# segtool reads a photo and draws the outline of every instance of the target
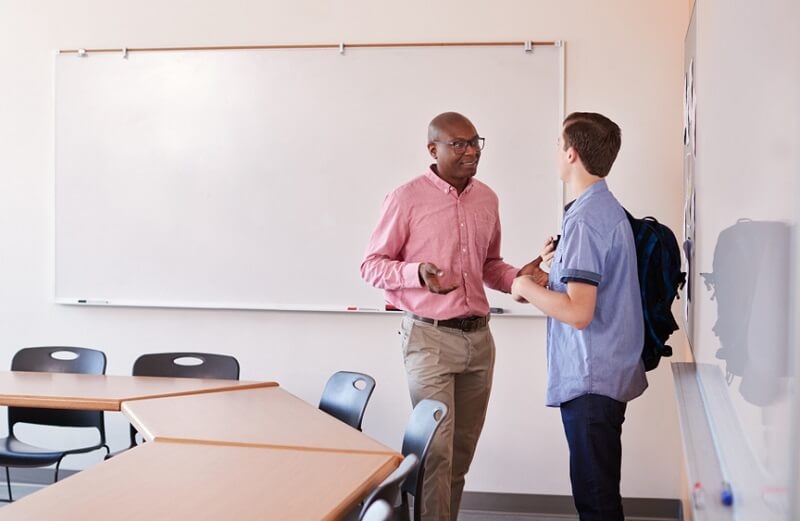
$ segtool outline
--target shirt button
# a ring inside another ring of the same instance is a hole
[[[467,250],[466,249],[462,249],[462,252],[466,253]]]
[[[460,226],[463,227],[464,225],[463,221],[461,224],[460,222]]]

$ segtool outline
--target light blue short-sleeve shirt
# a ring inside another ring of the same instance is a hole
[[[590,187],[567,208],[549,277],[550,289],[565,293],[569,281],[597,285],[597,299],[594,317],[587,328],[580,330],[552,318],[548,319],[548,369],[547,406],[556,406],[588,393],[603,395],[624,403],[640,395],[648,386],[641,357],[644,335],[635,246],[630,225],[621,206],[609,190],[605,181],[601,180]]]

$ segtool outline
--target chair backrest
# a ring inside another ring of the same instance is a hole
[[[438,400],[428,399],[423,399],[414,407],[407,424],[403,440],[402,451],[403,455],[415,454],[419,459],[419,463],[414,470],[408,476],[401,487],[402,492],[413,495],[416,499],[414,507],[415,513],[414,520],[420,519],[421,497],[425,463],[432,440],[441,423],[446,417],[448,413],[448,406]]]
[[[152,353],[141,355],[135,360],[132,370],[132,376],[179,377],[177,378],[207,378],[239,380],[240,365],[234,356],[212,353],[184,352],[168,352],[166,353]],[[130,442],[130,447],[137,446],[136,429],[131,425],[129,430]]]
[[[419,463],[418,457],[414,454],[409,454],[403,460],[398,467],[377,486],[364,502],[359,520],[363,520],[368,519],[367,514],[372,504],[379,501],[385,501],[391,506],[393,510],[401,506],[401,488],[408,475],[416,469]]]
[[[91,374],[104,375],[106,367],[106,355],[101,351],[88,348],[56,346],[22,348],[12,357],[11,370],[16,371]],[[13,428],[16,423],[29,423],[43,425],[74,427],[94,427],[98,429],[103,443],[105,443],[104,415],[102,411],[93,411],[16,407],[8,407],[9,433],[13,433]]]
[[[340,371],[333,374],[329,379],[323,391],[319,405],[319,409],[335,417],[360,431],[366,407],[375,386],[375,380],[371,376],[361,373],[345,371]]]
[[[132,371],[133,376],[146,376],[196,378],[208,378],[238,380],[240,368],[239,364],[235,357],[228,355],[192,352],[169,352],[167,353],[153,353],[141,355],[134,363]]]
[[[378,500],[372,504],[360,518],[360,521],[392,521],[393,510],[389,504],[384,500]]]

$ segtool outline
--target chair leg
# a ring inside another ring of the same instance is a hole
[[[409,494],[405,492],[401,492],[401,503],[398,510],[396,509],[398,521],[411,521],[410,508],[409,498]],[[415,515],[414,521],[419,521],[419,518]],[[415,502],[416,504],[416,497]]]
[[[13,502],[12,492],[11,488],[10,473],[9,468],[8,466],[5,467],[8,495],[8,503]]]

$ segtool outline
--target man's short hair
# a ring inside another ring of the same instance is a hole
[[[589,173],[602,178],[607,176],[618,154],[621,144],[621,132],[619,126],[608,118],[598,113],[573,112],[564,120],[563,129],[563,146],[565,151],[572,146],[577,152],[584,166]]]

